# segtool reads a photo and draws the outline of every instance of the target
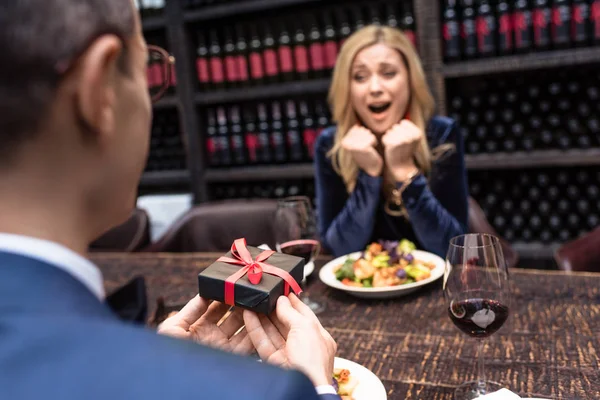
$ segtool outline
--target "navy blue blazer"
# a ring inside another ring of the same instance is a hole
[[[18,255],[0,252],[0,399],[21,400],[120,400],[140,399],[149,400],[180,399],[267,400],[335,400],[340,398],[334,395],[318,396],[310,380],[299,372],[287,371],[246,358],[237,356],[187,342],[160,336],[147,329],[126,324],[117,319],[107,307],[103,304],[78,281],[66,272],[40,261]]]
[[[336,127],[324,130],[315,142],[315,172],[317,203],[320,236],[323,246],[337,256],[364,249],[371,242],[381,239],[392,240],[407,239],[416,243],[417,247],[444,257],[452,237],[466,233],[468,218],[468,193],[463,140],[455,124],[451,119],[443,117],[433,117],[427,126],[426,136],[431,149],[447,143],[454,144],[455,150],[433,163],[429,178],[420,175],[403,191],[403,199],[410,221],[402,217],[391,216],[384,211],[385,200],[381,194],[383,181],[382,177],[373,177],[360,170],[355,189],[348,195],[342,178],[333,170],[331,159],[326,155],[333,145]]]

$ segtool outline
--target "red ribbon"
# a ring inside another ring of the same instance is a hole
[[[224,298],[226,305],[235,306],[235,283],[245,275],[248,274],[248,279],[252,284],[257,285],[261,281],[263,272],[282,278],[284,281],[284,292],[286,296],[290,294],[290,287],[297,296],[303,291],[294,278],[288,272],[264,262],[266,260],[276,252],[271,250],[266,250],[261,253],[254,260],[246,246],[246,240],[243,238],[234,241],[231,248],[232,255],[236,258],[220,257],[217,261],[243,266],[240,270],[228,277],[225,282]]]

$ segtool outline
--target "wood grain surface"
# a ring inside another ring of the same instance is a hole
[[[512,291],[511,314],[505,326],[488,340],[485,348],[487,378],[498,382],[522,396],[559,399],[600,399],[600,274],[526,270],[511,270]],[[309,281],[308,291],[315,300],[325,303],[327,310],[319,316],[323,324],[337,341],[339,349],[338,355],[363,365],[375,373],[385,385],[389,399],[451,400],[456,385],[475,378],[476,344],[474,340],[459,332],[448,317],[439,281],[407,297],[383,301],[361,300],[329,288],[319,281],[315,272]],[[103,273],[108,294],[135,276],[145,276],[149,302],[153,309],[159,296],[164,297],[167,304],[183,304],[197,293],[196,274],[222,254],[98,254],[91,257]],[[328,259],[324,257],[317,261],[318,268]]]

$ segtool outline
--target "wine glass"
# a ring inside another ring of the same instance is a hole
[[[306,196],[295,196],[281,199],[278,204],[275,216],[275,238],[277,251],[283,253],[305,258],[305,271],[314,268],[314,259],[318,254],[320,250],[320,244],[318,240],[316,220],[310,201]],[[302,301],[309,306],[316,315],[324,310],[323,305],[310,299],[308,294],[305,290],[301,297]],[[303,291],[305,287],[305,279],[302,280]]]
[[[500,389],[501,385],[495,382],[486,381],[484,375],[484,340],[498,330],[508,318],[509,312],[509,276],[499,239],[494,236],[486,234],[467,234],[451,239],[447,255],[443,286],[443,290],[449,316],[452,321],[460,330],[478,341],[478,355],[477,380],[465,383],[458,387],[455,393],[455,399],[460,400],[474,399]]]

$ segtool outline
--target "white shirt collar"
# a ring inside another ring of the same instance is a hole
[[[85,258],[64,246],[54,242],[15,234],[0,233],[0,251],[16,254],[36,259],[52,265],[70,274],[84,285],[103,302],[105,294],[102,275],[100,271],[95,265]]]

